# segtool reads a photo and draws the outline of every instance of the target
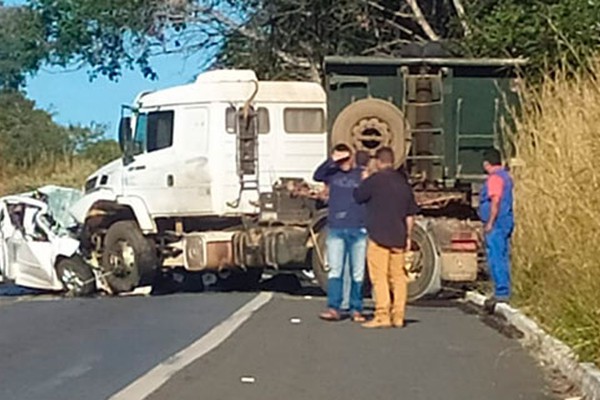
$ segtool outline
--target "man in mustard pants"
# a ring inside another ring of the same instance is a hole
[[[362,325],[367,328],[404,327],[404,322],[408,280],[404,266],[405,251],[411,247],[411,232],[418,209],[412,189],[404,174],[394,169],[394,154],[391,148],[385,147],[378,150],[376,154],[377,172],[363,181],[354,192],[354,197],[357,203],[366,205],[366,222],[369,239],[367,253],[368,268],[375,298],[375,317]],[[393,304],[390,297],[390,290],[393,296]]]

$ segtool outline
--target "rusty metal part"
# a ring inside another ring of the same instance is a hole
[[[220,269],[234,265],[234,255],[232,239],[233,233],[217,232],[204,232],[185,235],[183,239],[184,257],[184,264],[185,268],[191,271],[198,271],[208,269]]]
[[[328,269],[324,256],[321,251],[320,246],[319,248],[317,237],[312,226],[309,229],[310,236],[313,244],[313,248],[317,255],[320,266],[321,267],[323,271],[328,272]]]
[[[475,281],[477,277],[478,267],[477,252],[469,251],[465,251],[461,252],[442,252],[441,254],[443,267],[441,276],[444,281],[464,282]]]
[[[246,101],[243,107],[243,117],[245,122],[248,123],[250,107],[252,102],[255,98],[259,90],[259,85],[258,81],[254,80],[251,82],[254,84],[255,88],[253,94]]]
[[[466,202],[466,194],[459,192],[422,192],[420,191],[415,193],[415,199],[419,207],[426,209],[440,208],[444,208],[449,204],[453,202]]]

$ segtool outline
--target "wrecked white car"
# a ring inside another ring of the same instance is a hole
[[[96,281],[93,270],[79,255],[79,241],[72,237],[67,229],[71,222],[68,208],[82,196],[81,192],[73,189],[50,186],[46,186],[34,192],[8,196],[0,198],[0,280],[9,280],[18,285],[30,288],[55,291],[63,291],[70,295],[77,296],[88,295],[96,291]]]

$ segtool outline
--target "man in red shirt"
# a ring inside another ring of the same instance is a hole
[[[510,240],[514,227],[513,200],[513,181],[507,170],[502,165],[501,156],[498,150],[490,149],[485,152],[483,166],[488,176],[480,194],[479,216],[484,224],[486,252],[488,265],[494,284],[494,300],[499,301],[507,301],[510,296]]]

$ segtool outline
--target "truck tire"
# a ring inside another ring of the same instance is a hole
[[[408,299],[410,302],[415,301],[429,294],[437,288],[437,281],[439,281],[439,267],[437,264],[436,251],[433,243],[426,230],[420,225],[417,222],[414,226],[412,234],[412,249],[415,253],[415,262],[411,271],[416,275],[416,279],[410,282],[408,286]]]
[[[63,285],[65,294],[72,297],[78,297],[89,296],[96,292],[95,277],[91,268],[80,256],[75,256],[73,257],[60,259],[56,265],[56,272]]]
[[[392,148],[396,156],[395,168],[404,163],[408,148],[408,132],[406,120],[401,110],[390,102],[379,99],[370,98],[355,101],[342,110],[334,122],[331,139],[333,145],[340,143],[345,143],[357,150],[367,151],[373,156],[379,148],[387,146]]]
[[[110,226],[104,240],[104,250],[102,256],[102,268],[109,286],[114,293],[128,292],[141,285],[150,284],[154,281],[158,267],[158,260],[154,243],[143,235],[136,222],[132,221],[119,221]]]

